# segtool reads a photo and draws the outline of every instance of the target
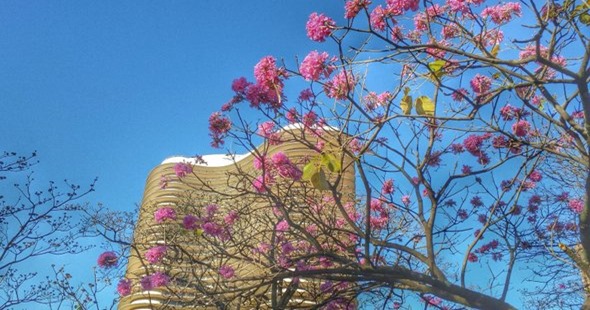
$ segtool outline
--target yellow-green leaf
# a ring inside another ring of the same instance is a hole
[[[412,100],[412,96],[408,96],[407,94],[401,99],[400,106],[400,107],[402,111],[405,115],[407,115],[411,114],[412,106],[413,105]]]
[[[310,181],[315,174],[319,172],[320,167],[315,159],[312,159],[310,162],[305,165],[303,169],[302,178],[303,180]]]
[[[341,165],[340,161],[334,154],[330,153],[322,153],[321,155],[321,159],[322,165],[326,167],[329,171],[334,172],[339,172],[341,169]]]
[[[204,231],[201,229],[197,229],[195,230],[195,234],[197,237],[201,237]]]
[[[446,61],[444,60],[439,59],[429,63],[428,65],[429,69],[435,73],[439,73],[444,66],[446,65]]]
[[[497,56],[500,50],[500,46],[501,45],[498,44],[494,45],[494,46],[491,51],[491,55],[494,57],[498,57]]]
[[[314,188],[321,190],[329,190],[330,188],[329,184],[327,181],[326,176],[323,170],[323,169],[320,168],[319,172],[315,173],[311,178],[311,182]]]
[[[419,115],[428,116],[434,116],[435,109],[435,105],[433,101],[427,96],[421,96],[416,99],[416,111]]]

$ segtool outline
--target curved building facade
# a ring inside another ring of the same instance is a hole
[[[352,249],[356,240],[347,240],[346,224],[340,224],[338,232],[319,231],[317,227],[323,223],[344,223],[343,203],[354,204],[354,170],[350,158],[341,154],[348,137],[331,128],[319,137],[295,126],[281,130],[279,137],[280,143],[264,143],[247,154],[238,156],[212,155],[197,158],[171,157],[152,170],[147,179],[125,277],[132,282],[131,294],[120,299],[119,309],[264,309],[277,308],[301,309],[318,307],[322,301],[321,287],[323,283],[312,279],[283,277],[283,273],[325,263],[326,259],[313,254],[320,249]],[[316,148],[319,141],[341,163],[342,169],[331,173],[326,170],[327,178],[335,190],[319,190],[309,182],[299,179],[305,164],[321,155]],[[166,278],[165,285],[145,285],[146,277],[157,273],[164,274]],[[274,163],[278,152],[288,157],[289,167]],[[158,221],[154,214],[163,209],[174,211]],[[147,253],[156,247],[164,248],[155,256]]]

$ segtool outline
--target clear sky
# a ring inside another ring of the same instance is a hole
[[[271,55],[291,61],[297,56],[301,59],[311,50],[325,47],[306,38],[305,22],[312,11],[326,12],[338,20],[343,19],[342,1],[296,1],[280,0],[232,1],[2,1],[0,9],[0,151],[15,151],[25,155],[37,149],[41,163],[34,168],[37,184],[41,189],[50,180],[60,181],[64,179],[83,185],[98,177],[96,192],[80,201],[95,204],[100,202],[113,209],[132,210],[140,203],[146,177],[151,169],[168,156],[216,153],[221,151],[210,148],[207,127],[208,116],[232,96],[230,85],[234,78],[242,76],[252,79],[253,66],[264,56]],[[85,259],[76,258],[76,267],[83,260],[89,266],[79,266],[82,274],[95,264],[98,249],[89,253]],[[1,183],[3,193],[11,189],[11,184]]]
[[[243,75],[251,80],[253,67],[262,56],[273,55],[291,60],[296,56],[303,57],[312,49],[322,49],[321,45],[306,38],[305,23],[309,14],[316,10],[342,15],[341,2],[291,1],[200,1],[163,2],[135,1],[3,1],[0,15],[0,149],[27,153],[37,149],[42,164],[34,168],[39,181],[69,179],[84,185],[98,175],[97,192],[87,199],[119,209],[133,208],[140,200],[145,179],[150,169],[169,156],[203,154],[220,151],[209,148],[207,117],[231,97],[230,83],[233,79]]]

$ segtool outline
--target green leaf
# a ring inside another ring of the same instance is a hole
[[[326,167],[329,171],[334,172],[340,172],[341,170],[341,165],[340,161],[334,154],[330,153],[322,153],[321,156],[321,161],[322,165]]]
[[[580,22],[585,25],[590,25],[590,3],[585,1],[581,4],[576,6],[572,11],[573,15],[578,15],[579,19]]]
[[[435,73],[436,73],[440,72],[442,68],[446,65],[446,61],[444,60],[439,59],[429,63],[428,65],[429,69]]]
[[[321,190],[329,190],[330,188],[329,184],[327,181],[326,176],[323,170],[323,169],[320,168],[319,172],[315,173],[311,178],[311,182],[314,188]]]
[[[419,115],[426,116],[434,116],[435,109],[435,105],[433,101],[427,96],[421,96],[416,99],[416,111]]]
[[[495,44],[490,53],[491,53],[491,54],[494,58],[497,57],[498,54],[500,50],[500,46],[499,44]]]
[[[313,158],[315,159],[310,160],[310,162],[305,165],[303,169],[302,178],[303,180],[310,181],[315,174],[319,172],[320,168],[318,164],[317,159]]]
[[[407,94],[401,99],[400,106],[400,107],[405,116],[411,114],[412,106],[412,96],[408,96]]]

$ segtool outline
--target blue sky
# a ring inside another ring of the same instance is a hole
[[[37,149],[42,164],[35,168],[38,181],[68,179],[84,185],[98,175],[97,192],[87,199],[93,202],[102,202],[116,209],[130,209],[140,201],[145,179],[150,170],[167,156],[205,154],[219,151],[210,148],[207,133],[207,117],[231,97],[230,83],[233,79],[243,75],[251,79],[253,66],[262,56],[273,55],[292,60],[322,46],[307,39],[304,26],[309,14],[315,10],[342,13],[339,2],[285,1],[241,1],[112,2],[69,1],[39,2],[5,1],[0,14],[0,130],[0,149],[28,153]]]
[[[323,45],[310,41],[306,36],[304,24],[312,11],[326,12],[339,20],[343,12],[339,1],[201,1],[3,1],[0,11],[0,134],[0,151],[8,150],[26,154],[37,150],[41,163],[34,168],[37,187],[44,188],[49,180],[59,181],[66,179],[84,186],[98,176],[97,191],[79,202],[100,203],[117,210],[132,210],[140,203],[146,178],[150,170],[168,156],[216,153],[221,151],[210,148],[207,127],[207,117],[231,97],[230,82],[240,75],[252,79],[253,66],[264,56],[271,55],[291,61],[298,55],[301,60],[311,49],[322,49]],[[51,259],[75,269],[75,275],[89,278],[99,250],[94,250],[83,257]],[[5,181],[0,189],[5,194],[12,186]]]

